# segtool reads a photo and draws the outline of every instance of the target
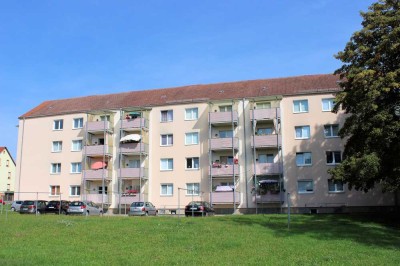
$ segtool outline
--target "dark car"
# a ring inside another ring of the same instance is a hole
[[[215,212],[213,208],[210,203],[203,201],[194,201],[185,206],[185,216],[205,216],[214,215]]]
[[[20,214],[25,214],[23,213],[32,214],[41,214],[45,213],[46,206],[47,202],[43,200],[24,200],[20,207]]]
[[[61,200],[52,200],[47,203],[45,210],[46,213],[65,214],[67,214],[67,210],[69,205],[69,201]],[[61,209],[60,207],[61,205]]]

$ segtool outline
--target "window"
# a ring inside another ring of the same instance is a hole
[[[186,195],[199,195],[200,188],[199,183],[187,183],[186,186]]]
[[[308,100],[294,100],[293,103],[293,112],[296,113],[302,113],[307,112],[309,111],[308,104]]]
[[[61,172],[61,163],[52,163],[51,166],[51,174],[60,174]]]
[[[81,163],[79,162],[75,162],[77,163],[71,163],[71,173],[81,173]]]
[[[344,188],[343,183],[341,180],[328,179],[328,188],[329,192],[333,192],[331,193],[338,192],[344,192]]]
[[[233,165],[233,156],[220,156],[220,163],[224,165]]]
[[[50,186],[50,195],[52,196],[56,196],[60,195],[60,186],[58,185],[54,186]]]
[[[82,140],[73,140],[72,143],[72,151],[81,151],[82,149]]]
[[[161,111],[161,122],[169,122],[173,121],[173,110],[165,110]]]
[[[77,118],[73,119],[73,129],[76,129],[83,128],[83,118]]]
[[[173,194],[173,184],[161,184],[161,196],[172,196]]]
[[[103,186],[99,186],[98,189],[98,194],[103,194]],[[104,194],[107,194],[108,192],[108,187],[106,186],[104,186]]]
[[[326,99],[322,99],[322,111],[329,111],[329,112],[333,110],[334,104],[334,98],[330,98]]]
[[[199,133],[197,132],[193,132],[189,133],[186,133],[185,136],[185,145],[194,145],[199,144]]]
[[[220,106],[219,109],[220,112],[232,112],[232,105],[228,105],[224,106]]]
[[[199,169],[199,157],[194,157],[192,158],[186,158],[186,169]]]
[[[324,125],[324,135],[326,138],[337,137],[338,137],[339,126],[337,124],[334,124],[330,125]]]
[[[6,161],[6,167],[9,167],[9,162],[11,161],[7,160]]]
[[[341,163],[342,160],[341,153],[340,151],[327,151],[326,154],[326,163],[328,164],[332,164],[332,165]]]
[[[101,121],[110,121],[111,118],[110,115],[104,115],[100,116]]]
[[[54,120],[53,129],[54,130],[62,130],[63,128],[63,121],[62,119],[60,120]]]
[[[62,141],[53,141],[52,144],[52,152],[61,152],[62,150]]]
[[[187,108],[189,109],[185,109],[185,120],[197,120],[198,118],[198,108]]]
[[[220,138],[232,138],[233,136],[233,131],[231,130],[222,130],[224,131],[219,131],[219,134]]]
[[[310,126],[296,126],[295,129],[295,138],[298,139],[306,139],[310,138]]]
[[[11,179],[11,172],[8,172],[8,179]]]
[[[313,185],[313,180],[299,180],[298,183],[298,193],[310,193],[314,192]]]
[[[167,159],[161,159],[161,170],[165,171],[168,170],[173,170],[173,159],[169,159],[171,158]]]
[[[262,103],[257,103],[256,106],[257,109],[270,109],[271,107],[271,102],[260,102]]]
[[[7,184],[7,191],[10,191],[10,184]]]
[[[274,161],[274,155],[272,154],[259,154],[258,159],[258,163],[273,163]]]
[[[272,128],[258,128],[257,131],[257,135],[271,135],[273,131]]]
[[[312,163],[312,161],[311,152],[304,152],[302,153],[296,153],[296,165],[299,166],[304,166],[311,165]]]
[[[137,159],[133,160],[128,160],[128,162],[127,167],[130,168],[140,168],[140,160],[136,160]]]
[[[80,194],[80,186],[70,186],[70,196],[80,196],[81,192]]]
[[[161,146],[172,146],[173,144],[173,135],[171,134],[163,134],[165,135],[161,135]]]

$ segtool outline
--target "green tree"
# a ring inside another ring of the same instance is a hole
[[[372,4],[367,12],[361,12],[363,29],[354,33],[343,51],[334,56],[344,63],[334,74],[340,74],[341,80],[340,85],[342,89],[336,96],[335,113],[342,107],[348,115],[339,133],[341,137],[347,139],[343,155],[344,159],[339,166],[329,171],[333,178],[342,180],[349,185],[350,189],[368,191],[377,184],[381,184],[384,191],[400,191],[400,115],[395,110],[400,107],[400,0],[380,0],[379,2]]]

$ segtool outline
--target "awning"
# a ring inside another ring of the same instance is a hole
[[[91,169],[93,170],[102,169],[103,167],[106,168],[107,164],[106,162],[98,161],[99,162],[95,162],[91,164]]]
[[[141,135],[137,134],[131,134],[127,135],[121,138],[120,141],[121,142],[134,141],[138,142],[136,141],[140,141],[141,137]]]

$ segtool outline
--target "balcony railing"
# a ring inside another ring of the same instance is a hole
[[[87,201],[93,201],[95,203],[99,205],[99,204],[103,203],[107,204],[111,203],[111,195],[107,194],[103,195],[104,194],[86,194],[85,196]]]
[[[120,204],[130,204],[134,202],[144,201],[144,194],[135,194],[131,195],[121,194],[120,198],[118,195],[117,199],[117,203],[119,200]]]
[[[111,130],[111,125],[109,121],[91,121],[87,122],[87,131],[92,132],[96,132],[107,131]]]
[[[233,149],[238,149],[238,145],[239,141],[238,138],[234,137],[236,138],[214,138],[210,139],[209,146],[211,150],[221,150],[230,149],[235,148]]]
[[[250,112],[250,117],[251,119],[262,120],[269,120],[277,118],[280,118],[280,108],[272,108],[268,109],[255,109],[254,112],[254,117],[253,115],[253,111]]]
[[[237,123],[238,121],[238,115],[236,111],[232,111],[234,112],[210,112],[209,115],[210,113],[209,119],[211,124],[221,124],[232,123]]]
[[[94,145],[90,146],[84,146],[84,154],[87,156],[97,156],[110,155],[110,147],[107,145]]]
[[[239,166],[236,164],[232,165],[216,164],[215,163],[211,166],[210,170],[209,175],[212,175],[214,177],[220,177],[229,176],[233,176],[233,174],[238,175],[239,175]]]
[[[279,203],[284,202],[284,193],[281,192],[275,193],[268,192],[267,194],[263,195],[259,195],[253,196],[253,201],[254,203],[257,196],[257,203]]]
[[[229,203],[233,204],[234,202],[234,194],[235,196],[235,204],[239,204],[240,200],[240,193],[238,192],[212,192],[211,195],[212,204],[229,204]]]
[[[148,128],[148,120],[144,118],[135,118],[133,119],[127,119],[121,120],[121,129],[126,130],[130,130],[128,129],[134,130],[138,130],[142,128]]]
[[[97,170],[84,170],[84,178],[87,180],[97,180],[108,179],[108,180],[112,179],[112,177],[111,170],[107,169],[99,169]]]
[[[124,154],[133,154],[148,153],[148,144],[144,143],[121,143],[120,146],[120,152]]]
[[[254,147],[259,148],[276,147],[281,146],[281,135],[271,134],[273,135],[266,135],[254,136],[254,141],[252,137],[251,140],[251,146]],[[255,142],[255,146],[254,144]]]
[[[282,168],[279,166],[282,166],[278,163],[256,163],[256,174],[259,175],[266,175],[281,174],[282,172]]]
[[[143,178],[148,177],[148,169],[143,167],[141,168],[122,168],[118,170],[119,177],[124,179],[128,179]]]

